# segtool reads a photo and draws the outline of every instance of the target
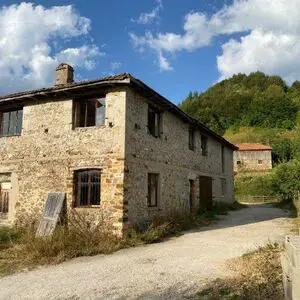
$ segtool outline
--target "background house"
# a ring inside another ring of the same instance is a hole
[[[256,171],[267,171],[272,169],[272,149],[270,146],[257,143],[244,143],[242,144],[237,144],[238,149],[234,153],[234,171],[239,172],[247,170]]]

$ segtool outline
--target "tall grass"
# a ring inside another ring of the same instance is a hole
[[[281,300],[283,299],[283,293],[282,270],[280,262],[280,254],[282,251],[282,246],[278,244],[271,244],[261,247],[256,251],[247,254],[240,258],[232,260],[228,266],[231,270],[235,272],[233,277],[222,279],[218,279],[208,284],[203,290],[199,292],[196,298],[200,299],[215,300],[227,300],[231,299],[250,300],[260,300],[264,299]]]
[[[206,212],[202,214],[189,214],[174,212],[165,217],[157,217],[126,231],[123,236],[117,235],[114,228],[103,218],[98,217],[93,220],[90,215],[76,213],[75,210],[70,214],[68,220],[68,226],[63,226],[57,229],[52,236],[46,237],[37,237],[33,227],[27,226],[12,228],[0,228],[0,276],[24,269],[32,268],[39,265],[58,263],[76,257],[111,253],[120,249],[146,244],[159,242],[168,237],[176,235],[183,231],[211,224],[212,222],[216,221],[216,214],[224,214],[230,209],[236,209],[240,206],[215,203],[213,212]]]

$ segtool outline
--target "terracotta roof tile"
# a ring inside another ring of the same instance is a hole
[[[237,148],[238,146],[238,151],[257,151],[272,150],[272,148],[268,145],[261,144],[257,143],[243,143],[241,144],[236,144]]]

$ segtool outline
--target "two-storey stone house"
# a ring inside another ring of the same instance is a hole
[[[262,171],[268,171],[272,170],[272,148],[268,145],[261,144],[257,143],[244,143],[236,145],[238,149],[234,153],[234,171],[238,173],[253,171],[261,172]]]
[[[73,83],[73,68],[65,64],[60,64],[56,71],[56,84],[52,87],[0,97],[0,185],[1,189],[0,204],[0,222],[12,223],[26,215],[40,216],[48,192],[66,192],[68,208],[98,213],[110,218],[116,227],[121,230],[126,223],[135,224],[157,215],[165,215],[175,210],[187,212],[202,208],[210,208],[213,201],[233,201],[233,152],[236,147],[197,121],[188,116],[176,106],[139,80],[128,74],[112,76],[97,80]]]

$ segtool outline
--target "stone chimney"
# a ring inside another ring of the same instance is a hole
[[[74,69],[69,65],[64,63],[60,63],[56,69],[56,82],[55,84],[56,86],[69,84],[73,83],[73,77]]]

